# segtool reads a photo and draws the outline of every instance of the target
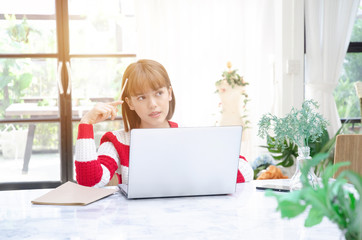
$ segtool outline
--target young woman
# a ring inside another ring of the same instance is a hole
[[[170,121],[173,115],[175,108],[175,98],[169,77],[164,67],[158,62],[151,60],[140,60],[135,63],[129,65],[126,70],[123,76],[122,85],[124,89],[121,100],[109,103],[98,103],[88,113],[83,116],[78,127],[78,138],[76,144],[76,157],[75,161],[76,171],[76,177],[79,184],[86,186],[102,187],[106,185],[115,173],[118,178],[118,182],[127,184],[128,176],[130,130],[134,128],[160,128],[179,127],[176,123]],[[122,114],[124,125],[124,129],[106,133],[102,138],[97,152],[94,140],[93,125],[109,118],[114,119],[117,114],[117,106],[122,105]],[[244,182],[245,180],[242,174],[238,171],[237,182]]]

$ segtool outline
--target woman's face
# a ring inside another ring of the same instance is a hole
[[[150,89],[143,93],[138,93],[134,96],[125,99],[131,110],[134,110],[140,118],[141,120],[140,128],[155,128],[170,127],[166,118],[169,112],[169,103],[172,99],[172,88],[163,87],[156,90]]]

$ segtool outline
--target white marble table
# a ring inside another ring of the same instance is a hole
[[[264,191],[255,189],[255,182],[248,183],[238,184],[236,193],[232,195],[217,196],[130,200],[125,199],[119,192],[111,196],[86,206],[66,206],[32,205],[30,201],[49,191],[49,189],[33,190],[0,191],[0,239],[117,239],[173,239],[188,240],[213,239],[217,240],[224,239],[310,239],[327,240],[340,239],[340,232],[336,225],[325,219],[317,226],[310,228],[303,227],[306,214],[291,220],[282,220],[279,212],[275,211],[277,204],[275,198],[264,197]]]

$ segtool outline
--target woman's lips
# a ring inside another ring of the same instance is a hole
[[[149,114],[150,117],[155,118],[159,117],[161,113],[162,112],[151,112],[153,113]]]

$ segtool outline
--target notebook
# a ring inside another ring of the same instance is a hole
[[[113,194],[117,191],[117,189],[97,188],[82,186],[72,182],[68,181],[60,186],[37,198],[30,202],[34,204],[51,205],[86,205]]]
[[[231,194],[235,192],[241,141],[242,126],[223,126],[221,127],[200,127],[176,128],[135,129],[131,130],[130,144],[130,157],[128,175],[128,185],[122,184],[118,186],[128,199],[137,198],[146,198],[187,196]]]

